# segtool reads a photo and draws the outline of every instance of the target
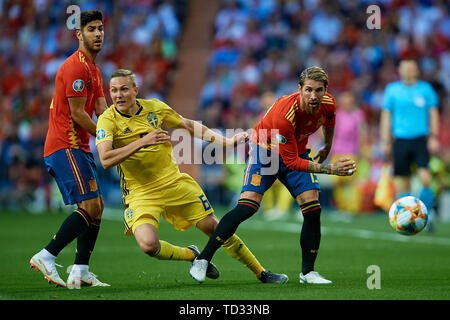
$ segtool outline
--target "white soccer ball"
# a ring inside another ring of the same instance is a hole
[[[389,212],[389,220],[390,224],[395,231],[401,234],[406,235],[414,235],[418,233],[425,228],[428,220],[428,211],[426,207],[422,201],[417,198],[413,196],[407,196],[397,199],[391,206]]]

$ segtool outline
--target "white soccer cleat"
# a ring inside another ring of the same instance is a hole
[[[206,277],[213,279],[217,279],[220,275],[220,273],[217,268],[213,263],[209,262],[206,274]],[[194,254],[195,258],[199,256],[200,255],[200,251],[198,249],[195,245],[191,245],[186,248],[190,249]]]
[[[58,287],[66,287],[66,283],[61,279],[56,269],[57,264],[51,259],[44,259],[40,253],[36,253],[30,260],[29,263],[31,268],[41,272],[50,284],[54,284]]]
[[[207,260],[206,259],[202,259],[198,260],[199,259],[195,258],[192,263],[190,269],[190,274],[193,279],[201,283],[205,281],[207,269],[209,264]]]
[[[94,287],[96,286],[107,287],[111,285],[102,282],[97,279],[97,275],[87,270],[82,270],[75,266],[69,266],[67,269],[68,272],[70,272],[67,282],[68,289],[80,289],[81,287],[90,286]]]
[[[331,281],[326,279],[321,276],[318,272],[312,271],[303,276],[303,273],[300,273],[299,277],[300,279],[300,283],[323,284],[329,284],[333,282]]]

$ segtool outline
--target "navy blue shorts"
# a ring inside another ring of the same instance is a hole
[[[414,162],[418,168],[428,168],[429,161],[429,157],[430,158],[427,146],[427,137],[420,137],[413,139],[395,139],[393,143],[394,174],[394,176],[411,176],[411,166]]]
[[[248,191],[252,191],[263,195],[271,186],[277,178],[285,185],[294,198],[305,191],[312,190],[320,190],[320,188],[316,174],[300,171],[295,171],[290,169],[285,165],[280,156],[272,157],[270,151],[253,143],[250,143],[249,157],[247,158],[243,184],[241,192]],[[310,149],[299,157],[308,160],[313,160],[309,157]],[[278,165],[273,163],[278,160]]]
[[[101,193],[98,186],[95,161],[92,153],[87,153],[78,149],[63,149],[43,158],[48,171],[55,179],[64,201],[65,205],[76,204],[82,201],[92,199],[98,197]]]

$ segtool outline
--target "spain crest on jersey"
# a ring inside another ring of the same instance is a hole
[[[149,112],[147,118],[148,121],[150,125],[151,125],[155,128],[159,127],[158,126],[158,119],[157,115],[152,112]]]

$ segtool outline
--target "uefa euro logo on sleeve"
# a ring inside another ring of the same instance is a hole
[[[287,143],[287,139],[283,136],[279,134],[276,134],[276,141],[281,144],[285,144]]]
[[[85,86],[84,81],[80,79],[78,79],[73,82],[73,90],[76,92],[82,92]]]
[[[104,139],[106,136],[106,131],[103,129],[99,129],[98,131],[97,129],[96,137],[98,141]]]

